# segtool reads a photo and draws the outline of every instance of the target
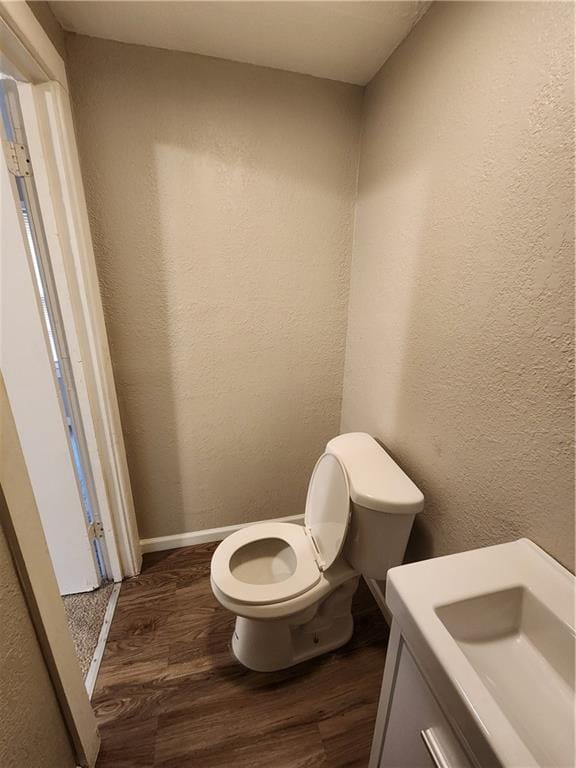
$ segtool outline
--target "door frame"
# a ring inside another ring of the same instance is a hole
[[[74,349],[73,369],[110,564],[112,578],[116,582],[140,572],[142,559],[122,431],[83,187],[64,62],[26,3],[0,2],[0,47],[2,66],[17,79],[31,84],[22,101],[36,181],[41,210],[50,222],[53,237],[49,238],[58,295],[63,312],[66,335]]]
[[[78,445],[83,438],[79,409],[71,404],[77,388],[70,374],[72,353],[62,332],[63,325],[46,242],[44,219],[39,213],[34,176],[28,157],[17,156],[15,148],[26,144],[13,80],[2,80],[3,138],[12,143],[0,159],[0,204],[1,208],[0,265],[0,364],[41,519],[61,594],[90,591],[98,587],[102,580],[89,531],[89,522],[98,512],[95,493],[82,487],[74,455],[73,437]],[[82,463],[83,474],[89,474],[89,460],[84,449]]]
[[[85,428],[92,432],[90,457],[93,471],[100,473],[101,516],[109,525],[107,544],[115,581],[139,573],[142,560],[117,401],[74,131],[64,62],[27,4],[0,0],[0,64],[3,71],[19,80],[35,85],[34,99],[44,157],[45,184],[41,206],[53,211],[62,243],[62,272],[74,335],[78,337],[80,367],[75,373],[76,378],[84,382],[81,410]],[[96,722],[77,661],[21,449],[0,372],[0,522],[7,536],[43,653],[76,753],[78,765],[91,767],[95,764],[100,742]],[[46,89],[53,95],[47,104]]]

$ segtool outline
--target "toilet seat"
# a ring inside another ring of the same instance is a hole
[[[320,570],[315,558],[311,541],[304,528],[296,524],[275,522],[277,523],[261,523],[249,526],[230,535],[218,547],[214,553],[211,564],[211,576],[219,590],[228,598],[240,602],[258,604],[279,602],[293,598],[307,591],[320,580]],[[237,578],[234,574],[231,565],[231,560],[242,547],[267,540],[272,541],[281,540],[291,548],[296,561],[294,572],[284,580],[262,584],[248,583]]]
[[[304,525],[274,522],[251,525],[231,535],[220,544],[214,553],[211,564],[211,577],[218,590],[229,599],[240,603],[261,604],[272,604],[292,599],[311,589],[319,582],[322,572],[331,566],[340,554],[346,535],[350,512],[350,501],[348,480],[344,466],[336,456],[325,452],[318,460],[312,474],[307,495]],[[279,542],[285,543],[287,547],[279,546]]]

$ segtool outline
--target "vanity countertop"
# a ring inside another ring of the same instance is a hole
[[[575,577],[529,539],[521,540],[402,566],[390,570],[387,578],[386,601],[406,640],[433,688],[441,692],[455,726],[469,743],[482,763],[527,768],[574,765],[574,725]]]

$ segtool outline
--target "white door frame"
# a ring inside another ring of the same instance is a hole
[[[57,83],[47,89],[58,94],[37,108],[40,135],[51,136],[53,144],[45,154],[46,180],[54,205],[54,216],[62,242],[62,269],[67,281],[70,311],[74,319],[80,354],[78,363],[82,368],[74,374],[84,382],[83,417],[86,431],[91,430],[92,470],[98,473],[107,495],[100,514],[106,515],[115,538],[107,542],[110,555],[115,548],[117,564],[114,580],[139,573],[141,565],[141,555],[107,340],[74,132],[64,63],[41,26],[26,3],[0,1],[0,64],[4,72],[40,87],[35,93],[35,103],[42,102],[41,92],[46,83]],[[99,735],[73,646],[18,440],[0,372],[0,522],[7,535],[46,662],[80,765],[94,767],[99,747]],[[46,112],[51,133],[46,132]]]
[[[114,581],[139,573],[142,559],[107,339],[74,131],[64,63],[39,23],[26,3],[0,2],[0,47],[3,65],[12,67],[11,74],[32,84],[21,88],[21,98],[39,199],[49,242],[51,258],[68,341],[72,355],[73,369],[112,574]]]
[[[43,312],[34,278],[35,264],[42,264],[41,252],[45,253],[43,227],[37,214],[31,178],[20,178],[18,187],[15,175],[21,168],[15,162],[10,173],[6,158],[1,156],[0,164],[0,363],[31,481],[52,559],[61,594],[93,590],[102,582],[89,534],[80,485],[77,480],[69,434],[64,420],[68,412],[64,410],[55,370],[53,353],[67,365],[68,353],[59,346],[57,353],[47,341]],[[20,206],[23,198],[25,194],[29,224],[26,229]],[[11,141],[24,142],[20,129],[17,134],[8,133]],[[11,97],[11,113],[16,113]],[[13,84],[2,82],[12,90]],[[26,162],[25,173],[30,168]]]

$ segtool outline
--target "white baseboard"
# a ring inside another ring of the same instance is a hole
[[[264,522],[268,523],[273,522],[283,522],[299,524],[303,524],[303,515],[292,516],[268,520],[243,523],[227,526],[183,533],[166,536],[140,540],[141,549],[143,554],[185,547],[194,546],[199,544],[213,542],[222,540],[231,534],[248,526],[255,525]]]

